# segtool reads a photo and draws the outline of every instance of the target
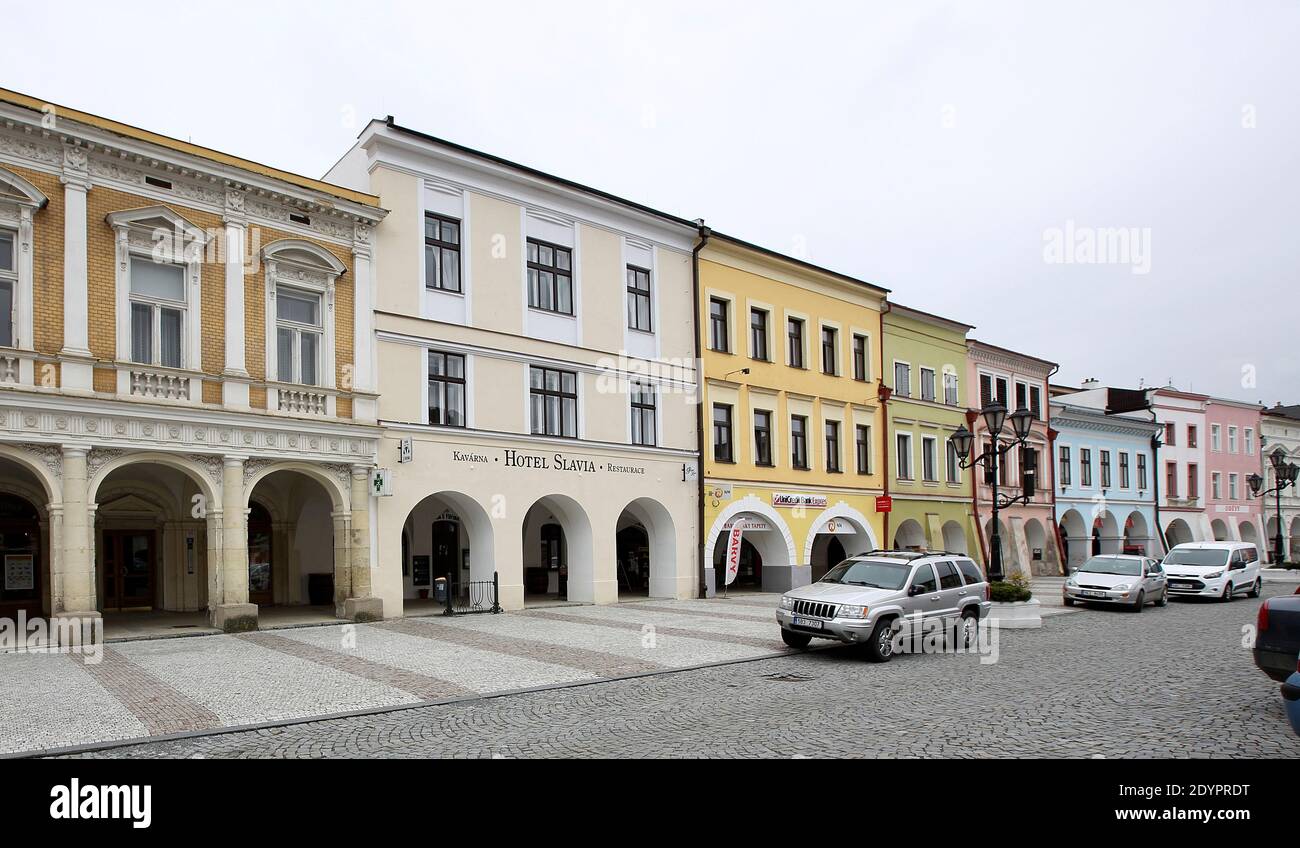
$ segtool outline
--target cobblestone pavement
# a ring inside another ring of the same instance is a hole
[[[1275,684],[1254,668],[1242,629],[1253,624],[1259,601],[1242,599],[1228,604],[1183,600],[1136,614],[1107,608],[1052,617],[1040,631],[1000,632],[997,663],[982,664],[976,655],[904,655],[885,665],[867,664],[854,649],[839,648],[714,667],[282,727],[137,745],[89,754],[116,757],[866,757],[987,756],[1300,758],[1300,740],[1290,733]],[[709,602],[688,602],[672,619],[672,628],[724,628],[728,619],[705,617]],[[620,621],[634,611],[613,608],[575,608],[556,611],[569,626],[573,617]],[[594,640],[625,629],[616,625],[590,631]],[[1269,586],[1266,595],[1289,593],[1294,587]],[[763,621],[749,636],[771,631],[772,624]],[[525,627],[527,616],[518,616],[511,626]],[[744,607],[736,603],[724,610],[731,616]]]
[[[555,607],[501,615],[408,618],[365,625],[336,625],[283,629],[231,636],[219,635],[110,643],[98,656],[0,652],[0,753],[14,753],[386,708],[677,669],[709,663],[789,653],[774,623],[775,595],[751,595],[730,600],[650,601],[607,607]]]

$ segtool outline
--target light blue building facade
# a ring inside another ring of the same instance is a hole
[[[1056,517],[1064,558],[1069,567],[1076,567],[1093,554],[1139,553],[1158,557],[1164,554],[1156,520],[1154,491],[1156,468],[1151,440],[1159,429],[1143,414],[1108,415],[1101,409],[1092,407],[1082,395],[1075,404],[1068,394],[1054,398],[1051,405],[1051,425],[1055,433],[1053,448]]]

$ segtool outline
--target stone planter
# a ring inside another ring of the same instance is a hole
[[[992,603],[989,619],[997,622],[997,626],[1002,629],[1036,629],[1042,626],[1040,603],[1036,598],[1025,602],[1005,603]]]

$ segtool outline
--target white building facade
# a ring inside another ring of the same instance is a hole
[[[697,225],[564,180],[401,127],[390,120],[372,122],[327,178],[377,195],[389,215],[376,231],[378,293],[374,308],[382,438],[379,464],[391,468],[391,489],[378,499],[376,591],[388,616],[437,599],[442,577],[458,588],[497,580],[504,609],[557,600],[606,604],[623,597],[690,598],[698,587],[698,443],[692,253]]]

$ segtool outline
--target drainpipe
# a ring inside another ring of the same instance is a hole
[[[1051,416],[1050,383],[1051,379],[1060,369],[1059,363],[1049,372],[1046,383],[1047,393],[1047,434],[1048,454],[1044,459],[1049,467],[1051,482],[1050,494],[1051,500],[1053,533],[1057,546],[1058,565],[1062,574],[1068,575],[1069,572],[1065,557],[1057,514],[1055,460],[1055,440],[1059,434],[1051,425]]]
[[[1156,536],[1160,543],[1163,555],[1169,552],[1169,547],[1162,524],[1160,509],[1160,482],[1162,470],[1159,459],[1159,449],[1162,443],[1160,433],[1152,434],[1150,442],[1152,453],[1152,475],[1155,523]],[[1159,425],[1160,423],[1152,402],[1150,393],[1148,396],[1148,404],[1146,409],[1151,415],[1153,424]]]
[[[878,398],[882,412],[882,464],[883,493],[887,498],[890,494],[889,476],[890,470],[888,458],[890,454],[889,419],[888,401],[892,395],[892,389],[884,384],[885,361],[883,337],[884,333],[883,316],[891,311],[891,304],[887,299],[884,303],[881,329],[879,333],[879,358],[880,378],[878,382]],[[890,539],[890,523],[891,511],[882,514],[882,528],[883,536],[881,544],[883,550],[892,550]]]
[[[697,561],[698,593],[700,598],[707,598],[706,567],[705,558],[706,542],[705,535],[708,531],[705,525],[705,478],[704,467],[705,445],[705,379],[702,355],[700,281],[700,267],[699,256],[711,236],[711,231],[700,218],[697,222],[699,240],[692,253],[693,288],[694,306],[692,311],[694,328],[697,393],[697,481]]]

